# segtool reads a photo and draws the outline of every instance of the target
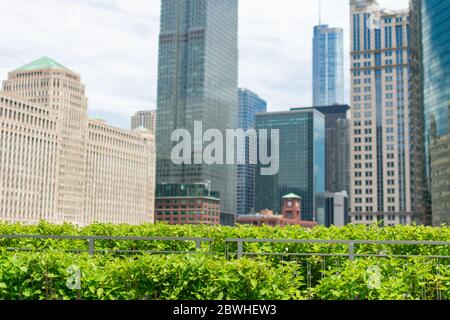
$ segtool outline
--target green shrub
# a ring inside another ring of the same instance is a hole
[[[163,237],[205,237],[213,239],[211,256],[209,246],[204,244],[199,255],[99,254],[91,256],[87,254],[88,245],[85,240],[29,239],[14,239],[0,238],[0,299],[175,299],[223,299],[252,300],[277,299],[406,299],[450,299],[450,260],[411,256],[418,255],[450,256],[450,246],[412,245],[355,245],[355,254],[387,254],[388,258],[356,257],[354,261],[349,261],[348,257],[297,257],[263,256],[235,260],[235,255],[227,260],[225,256],[225,238],[356,240],[399,240],[450,241],[450,227],[434,228],[418,226],[400,226],[384,228],[351,225],[343,228],[325,228],[305,229],[298,226],[289,226],[284,228],[241,226],[235,227],[152,224],[137,226],[96,224],[82,229],[70,224],[54,225],[43,222],[34,226],[0,223],[0,234],[75,235]],[[348,254],[348,245],[321,244],[248,243],[243,245],[246,252],[269,253],[293,253]],[[195,243],[190,242],[97,240],[94,246],[98,250],[115,250],[196,251]],[[80,289],[71,289],[67,286],[73,279],[75,270],[81,270]],[[27,252],[6,251],[11,247],[31,249]],[[235,253],[237,249],[235,243],[227,249]],[[409,258],[395,258],[391,255],[405,255]],[[66,250],[80,250],[79,255]]]
[[[302,278],[299,274],[295,263],[286,263],[274,266],[267,262],[244,259],[232,261],[219,260],[209,257],[143,255],[129,258],[116,258],[109,256],[90,256],[85,254],[77,255],[51,251],[43,253],[23,253],[2,255],[0,259],[0,299],[17,300],[31,299],[64,300],[68,299],[105,300],[140,300],[153,299],[173,300],[230,299],[237,300],[301,299]],[[66,284],[72,275],[69,266],[77,265],[81,272],[80,287],[73,290]]]
[[[432,259],[420,258],[411,258],[406,264],[404,260],[388,258],[379,260],[371,258],[345,262],[344,267],[339,269],[333,268],[325,271],[325,276],[312,290],[312,294],[315,299],[332,300],[347,300],[351,299],[372,300],[419,300],[426,299],[437,300],[440,293],[440,299],[450,299],[450,268],[448,264],[437,264]]]

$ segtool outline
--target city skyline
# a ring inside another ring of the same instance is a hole
[[[290,311],[276,301],[450,301],[450,60],[450,0],[181,0],[4,0],[0,13],[0,155],[0,301],[76,301],[80,303],[100,301],[143,301],[152,308],[152,316],[214,319],[218,317],[268,317],[285,320]]]
[[[123,0],[111,1],[98,0],[86,2],[81,0],[75,5],[68,1],[45,0],[39,4],[33,1],[20,0],[3,4],[0,20],[0,27],[15,29],[14,35],[5,33],[1,35],[3,47],[0,47],[0,80],[5,80],[6,73],[24,61],[30,61],[41,56],[50,56],[82,74],[88,88],[90,117],[99,117],[120,128],[129,128],[129,118],[138,110],[156,110],[157,63],[160,1]],[[297,105],[311,106],[312,74],[312,27],[318,23],[318,1],[283,0],[283,7],[269,0],[240,0],[239,22],[240,76],[239,86],[251,88],[266,98],[269,104],[269,111],[282,111]],[[348,0],[322,0],[322,23],[344,28],[345,103],[349,103],[349,22],[341,17],[348,15],[349,5]],[[381,6],[393,9],[406,8],[409,1],[378,0]]]
[[[436,85],[446,83],[437,71],[436,54],[444,55],[446,51],[442,46],[427,51],[428,47],[440,45],[438,39],[444,35],[436,31],[437,19],[429,20],[430,14],[443,18],[439,10],[427,12],[429,2],[425,0],[421,10],[418,2],[400,10],[380,6],[377,0],[351,0],[350,20],[351,24],[349,49],[352,61],[348,68],[351,73],[351,157],[343,156],[341,160],[350,162],[352,187],[326,187],[329,192],[344,190],[349,192],[353,223],[370,223],[387,219],[388,225],[408,223],[426,214],[425,204],[421,206],[423,189],[422,142],[429,148],[427,157],[433,178],[431,189],[434,204],[447,191],[443,172],[446,168],[439,159],[444,158],[448,131],[447,102],[445,96],[437,96]],[[179,163],[173,159],[174,134],[179,128],[194,132],[211,129],[222,131],[231,128],[249,129],[244,125],[237,123],[238,105],[238,0],[162,0],[158,48],[158,86],[156,143],[157,147],[157,183],[207,184],[209,189],[219,192],[223,214],[235,214],[235,167],[227,161],[228,166],[220,167],[221,162],[198,162],[199,143],[194,141],[194,153],[186,151],[196,161]],[[68,88],[77,92],[60,102],[73,104],[58,128],[62,133],[58,148],[60,167],[71,171],[61,176],[59,183],[70,192],[71,197],[58,202],[58,209],[70,219],[84,210],[81,185],[71,177],[85,176],[86,168],[81,159],[85,144],[85,129],[89,94],[82,83]],[[29,97],[30,102],[56,107],[41,91],[31,92],[25,90],[38,89],[32,82],[21,82],[21,74],[14,78],[15,73],[44,69],[74,70],[44,56],[9,73],[10,79],[3,82],[4,92],[20,92],[19,97]],[[297,102],[294,104],[285,104],[278,111],[268,107],[269,116],[291,113],[285,110],[311,110],[310,104]],[[324,23],[317,10],[319,27],[315,27],[314,57],[325,56],[316,49],[326,46],[326,38],[322,45],[318,43],[318,28],[330,25]],[[332,182],[333,173],[348,170],[332,168],[336,160],[327,165],[327,181]],[[79,7],[68,7],[71,15],[80,18],[82,14]],[[424,116],[426,141],[413,133],[424,131],[420,120]],[[421,85],[424,86],[424,107],[425,115],[421,115]],[[345,142],[333,142],[328,136],[326,144],[335,144],[342,149]],[[431,77],[435,85],[428,85],[431,81],[420,82],[420,74],[425,80]],[[337,107],[330,102],[338,97],[334,96],[326,101],[329,107]],[[317,73],[317,60],[312,58],[313,71]],[[47,76],[41,73],[29,73],[25,76]],[[140,79],[136,79],[134,89],[139,90]],[[251,184],[244,182],[243,186],[251,192]],[[131,126],[138,128],[145,124],[141,121]],[[448,94],[444,84],[439,94]],[[328,53],[327,57],[340,55],[334,51]],[[68,74],[68,78],[78,79],[79,75]],[[325,102],[312,102],[318,106],[325,106]],[[96,115],[95,122],[106,123]],[[71,27],[81,20],[70,20]],[[104,73],[99,84],[110,75]],[[267,74],[281,77],[282,72]],[[194,127],[200,121],[202,128]],[[284,150],[283,157],[291,151]],[[266,126],[273,126],[273,119]],[[447,72],[445,66],[438,69]],[[443,110],[437,116],[436,109]],[[318,83],[316,75],[312,82]],[[122,87],[126,92],[128,83]],[[334,153],[326,148],[329,155]],[[344,30],[338,26],[334,30]],[[316,218],[321,214],[314,212]]]

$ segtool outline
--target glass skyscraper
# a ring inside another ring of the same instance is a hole
[[[411,139],[410,147],[411,151],[411,167],[417,174],[413,177],[411,185],[414,193],[411,199],[418,210],[417,218],[417,222],[421,224],[428,225],[432,225],[431,208],[431,196],[427,181],[426,174],[425,136],[423,85],[424,78],[423,67],[422,32],[421,5],[421,0],[412,0],[410,3],[410,20],[411,62],[411,107],[410,109],[411,121],[410,125]]]
[[[245,152],[246,164],[237,166],[237,188],[236,192],[237,198],[237,214],[240,215],[255,213],[255,169],[256,165],[250,163],[251,155],[255,155],[256,150],[254,150],[248,140],[246,140],[245,149],[240,151]],[[268,111],[267,110],[267,102],[259,97],[257,94],[247,89],[239,89],[239,118],[238,127],[245,131],[249,129],[255,128],[256,114]]]
[[[339,28],[331,28],[327,25],[319,25],[314,27],[313,52],[313,106],[327,106],[335,104],[344,104],[344,69],[343,46],[343,29]]]
[[[256,115],[256,130],[267,129],[279,129],[279,171],[277,175],[265,176],[260,174],[260,170],[263,166],[258,163],[256,174],[256,211],[268,209],[280,214],[282,197],[287,194],[294,193],[302,197],[302,219],[308,221],[315,221],[324,224],[325,166],[325,116],[314,108],[306,108],[291,111],[260,114]]]
[[[161,28],[159,42],[159,59],[156,138],[157,142],[157,183],[181,183],[185,184],[206,183],[210,184],[212,191],[220,193],[222,213],[235,214],[236,165],[218,165],[194,164],[195,156],[202,152],[198,145],[192,148],[192,164],[175,165],[171,158],[172,149],[178,143],[170,141],[173,131],[177,129],[187,129],[194,138],[194,121],[202,121],[203,131],[213,128],[218,129],[225,134],[226,129],[237,128],[238,87],[238,0],[162,0],[161,11]]]
[[[425,144],[425,167],[428,189],[431,193],[432,207],[432,223],[437,226],[444,223],[450,224],[450,135],[449,126],[450,119],[449,115],[450,103],[450,0],[411,0],[412,17],[414,17],[414,36],[418,41],[417,49],[420,66],[416,68],[419,82],[423,89],[423,97],[421,91],[417,90],[416,96],[418,101],[416,108],[423,111],[424,118]],[[423,102],[423,107],[419,104]]]
[[[350,123],[347,119],[347,114],[351,107],[347,105],[334,105],[332,106],[326,106],[316,107],[316,109],[325,115],[326,131],[326,192],[336,193],[346,191],[348,195],[351,189],[350,184]]]

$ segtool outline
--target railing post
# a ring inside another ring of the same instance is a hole
[[[196,249],[199,250],[201,249],[201,244],[202,240],[198,239],[196,241]]]
[[[94,253],[94,241],[96,241],[92,238],[89,238],[88,241],[88,251],[90,255],[93,255]]]
[[[243,256],[243,244],[242,239],[239,239],[238,242],[238,259],[242,258]]]
[[[354,261],[355,256],[354,255],[354,242],[349,242],[349,259],[350,261]]]

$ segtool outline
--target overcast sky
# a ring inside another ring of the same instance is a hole
[[[0,80],[6,79],[8,72],[42,56],[48,56],[72,70],[80,74],[86,87],[89,100],[89,114],[94,117],[100,117],[119,127],[128,128],[130,116],[139,109],[156,109],[157,65],[160,0],[0,0]],[[269,111],[284,110],[294,106],[310,106],[312,102],[312,38],[314,25],[318,24],[318,0],[240,0],[239,47],[240,51],[239,86],[253,90],[269,102]],[[346,70],[349,66],[349,0],[322,0],[322,23],[345,29],[345,44]],[[409,0],[378,0],[382,6],[394,9],[406,8]],[[349,71],[346,72],[346,102],[349,96]]]

